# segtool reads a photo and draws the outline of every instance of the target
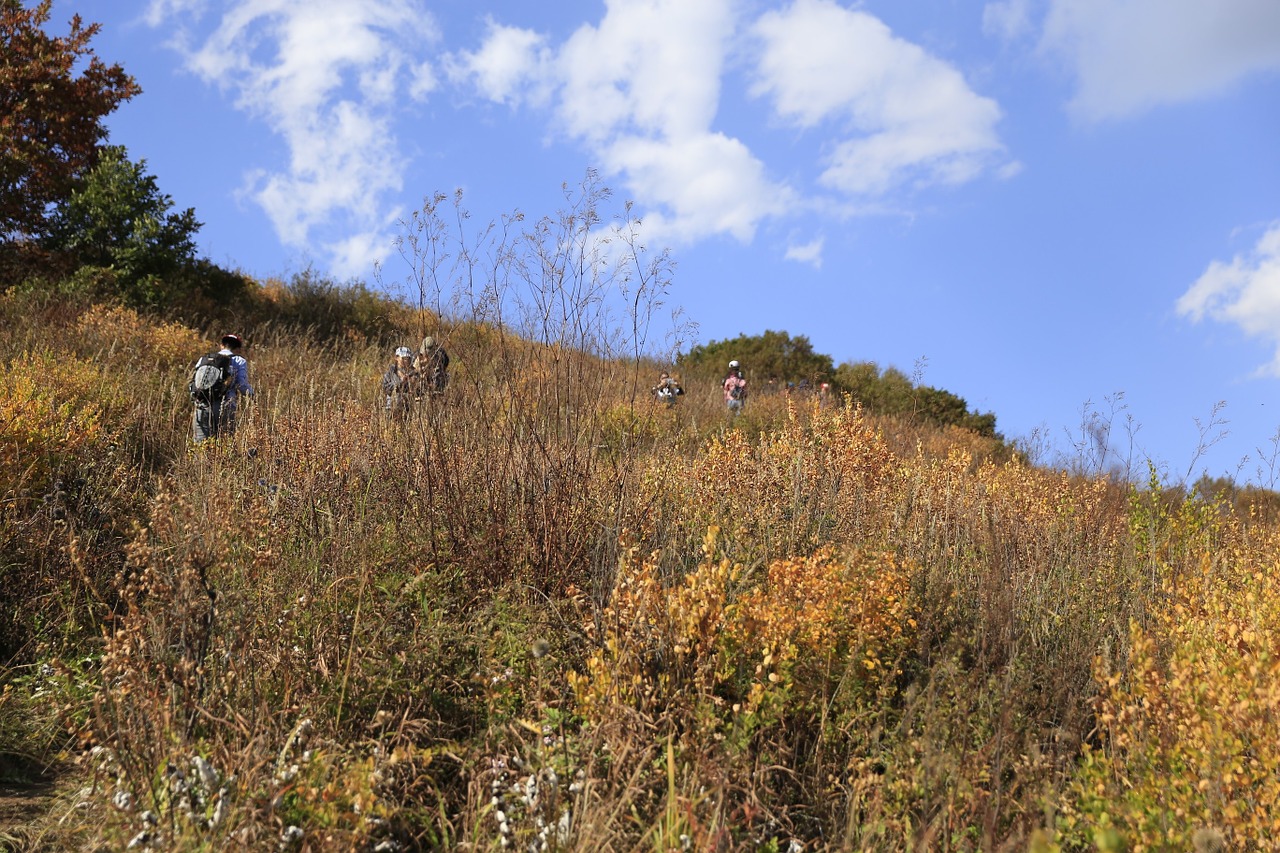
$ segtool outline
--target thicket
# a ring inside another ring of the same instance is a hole
[[[989,438],[1003,439],[996,431],[996,415],[971,410],[965,400],[951,392],[924,384],[895,367],[882,368],[874,362],[844,362],[835,367],[831,356],[816,352],[807,337],[782,331],[767,330],[759,335],[741,334],[734,338],[696,346],[678,358],[678,366],[702,382],[723,380],[730,359],[739,361],[745,370],[753,396],[787,393],[803,397],[819,394],[819,388],[826,386],[824,395],[837,400],[847,393],[870,414],[902,418],[936,427],[959,427]]]
[[[47,814],[6,835],[14,849],[154,849],[917,850],[1275,849],[1280,731],[1280,595],[1270,571],[1280,553],[1280,532],[1270,521],[1201,495],[1030,466],[978,432],[868,414],[849,396],[834,404],[761,396],[730,421],[713,386],[667,409],[646,398],[670,261],[639,250],[627,212],[608,229],[601,190],[589,182],[559,215],[530,223],[516,216],[465,234],[460,199],[433,198],[407,225],[402,246],[415,307],[315,279],[261,286],[249,304],[282,306],[243,325],[257,394],[233,439],[191,448],[185,370],[209,337],[194,327],[128,308],[8,291],[0,298],[0,501],[0,601],[6,614],[0,669],[0,761],[10,776],[50,767],[67,789]],[[412,343],[425,329],[441,339],[454,359],[449,393],[400,421],[384,417],[377,385],[392,339]]]

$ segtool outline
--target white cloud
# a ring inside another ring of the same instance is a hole
[[[451,79],[456,82],[471,81],[483,96],[495,102],[513,104],[527,97],[536,102],[542,102],[546,96],[546,82],[550,74],[548,67],[552,57],[544,36],[530,30],[504,26],[490,20],[486,37],[480,49],[473,52],[460,52],[446,57],[446,65]]]
[[[994,129],[1001,116],[996,102],[973,93],[957,70],[913,44],[895,37],[883,22],[864,12],[846,9],[829,0],[798,0],[785,9],[763,15],[753,29],[764,46],[751,93],[770,98],[777,115],[806,130],[829,122],[854,135],[832,146],[821,181],[831,188],[859,196],[880,196],[905,185],[953,184],[971,180],[997,161],[1003,150]]]
[[[203,14],[210,0],[151,0],[143,14],[143,19],[148,25],[155,27],[168,20],[178,16],[198,16]]]
[[[565,90],[560,113],[572,133],[593,140],[607,139],[611,134],[638,132],[678,139],[708,131],[717,109],[725,52],[735,25],[731,0],[704,0],[695,4],[682,0],[606,0],[607,13],[598,27],[584,26],[578,29],[561,49],[559,69]]]
[[[1052,0],[1040,45],[1045,52],[1065,58],[1077,78],[1078,88],[1068,107],[1075,116],[1090,121],[1121,118],[1153,107],[1214,94],[1252,73],[1280,70],[1280,4],[1274,0]]]
[[[709,132],[672,140],[637,136],[618,138],[602,152],[607,170],[628,174],[629,182],[645,201],[670,211],[669,216],[645,216],[646,239],[661,238],[680,246],[717,234],[728,234],[743,242],[750,242],[762,217],[780,214],[789,202],[791,194],[769,182],[761,164],[740,141]]]
[[[737,24],[732,0],[607,0],[605,13],[598,25],[581,25],[561,46],[552,47],[532,32],[492,25],[485,43],[474,53],[462,54],[455,66],[491,100],[513,101],[529,90],[548,100],[562,132],[586,145],[607,174],[621,176],[633,198],[653,211],[644,214],[646,241],[664,240],[679,246],[713,235],[726,234],[743,241],[751,240],[761,220],[777,214],[794,201],[791,191],[769,179],[764,165],[742,142],[713,130],[726,54]]]
[[[791,245],[786,249],[785,259],[812,265],[816,269],[821,269],[823,256],[824,238],[820,236],[809,242],[799,245]]]
[[[232,93],[239,107],[268,124],[287,144],[290,159],[284,171],[251,173],[246,193],[266,211],[283,242],[296,247],[307,247],[316,231],[333,229],[343,234],[369,234],[384,226],[378,203],[387,194],[400,189],[403,160],[390,124],[400,91],[419,98],[436,85],[429,66],[410,62],[420,42],[439,38],[432,18],[417,0],[237,0],[224,10],[213,31],[185,53],[186,66],[204,79]],[[343,238],[333,249],[336,273],[347,275],[366,273],[374,255],[359,259],[350,247],[360,245],[372,249],[377,240]],[[157,0],[151,11],[158,24],[164,14],[183,10],[182,0]]]
[[[1248,335],[1268,340],[1277,347],[1275,358],[1264,371],[1280,377],[1280,221],[1271,225],[1250,252],[1235,257],[1228,263],[1214,260],[1200,277],[1176,303],[1177,312],[1197,323],[1206,318],[1237,326]]]

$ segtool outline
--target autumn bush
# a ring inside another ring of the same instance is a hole
[[[1185,506],[1167,520],[1180,528],[1171,539],[1196,548],[1192,564],[1179,571],[1157,564],[1165,595],[1146,620],[1132,622],[1129,652],[1121,661],[1100,656],[1096,663],[1098,740],[1084,745],[1080,768],[1064,807],[1065,837],[1079,845],[1114,837],[1137,849],[1203,849],[1212,841],[1221,850],[1272,850],[1280,831],[1277,815],[1280,781],[1276,775],[1280,691],[1275,651],[1280,629],[1276,618],[1277,588],[1272,570],[1277,555],[1275,532],[1249,533],[1237,521],[1189,511]]]

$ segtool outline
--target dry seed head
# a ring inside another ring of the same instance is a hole
[[[1222,834],[1218,829],[1211,827],[1203,827],[1195,831],[1192,838],[1193,848],[1197,853],[1221,853],[1225,848],[1225,840]]]

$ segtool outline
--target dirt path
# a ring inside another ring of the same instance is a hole
[[[53,805],[55,796],[55,779],[51,776],[38,781],[17,783],[10,781],[0,782],[0,851],[20,851],[29,849],[26,843],[37,834],[39,825]]]

